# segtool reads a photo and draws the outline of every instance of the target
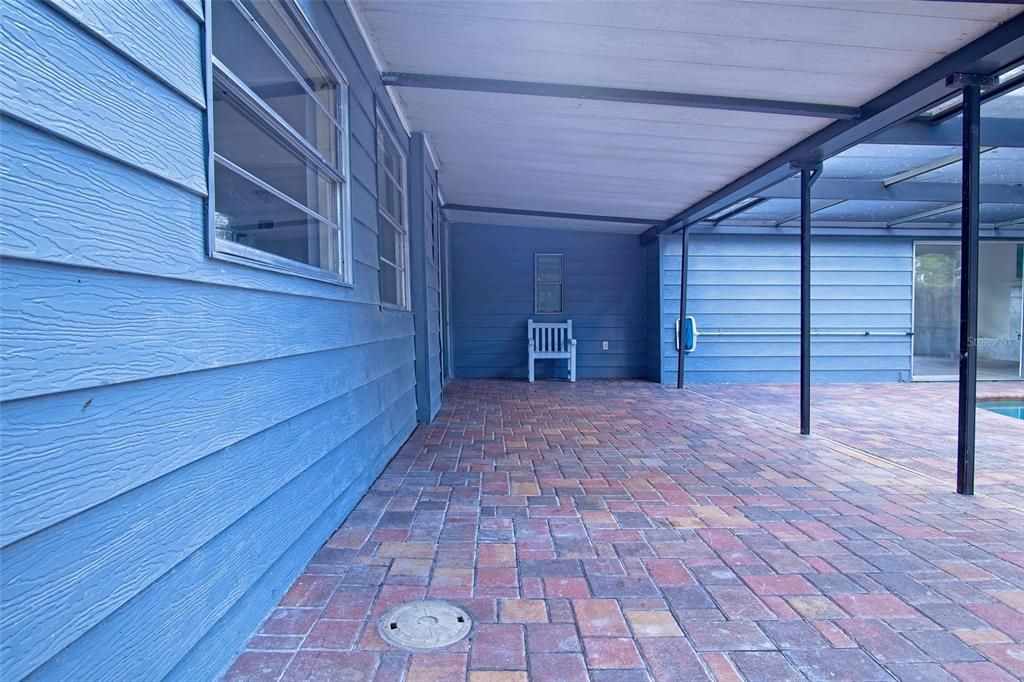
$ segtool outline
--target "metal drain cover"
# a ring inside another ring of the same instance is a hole
[[[461,640],[468,635],[472,627],[472,619],[466,611],[450,603],[437,600],[423,600],[403,604],[393,608],[385,614],[378,624],[379,632],[384,640],[396,646],[416,650],[429,650],[445,647]]]

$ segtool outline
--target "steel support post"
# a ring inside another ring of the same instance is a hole
[[[955,74],[949,78],[949,84],[961,87],[963,92],[961,247],[960,285],[961,293],[959,339],[959,391],[958,414],[957,477],[956,489],[959,494],[974,495],[976,416],[979,235],[980,141],[981,118],[980,113],[981,87],[992,82],[990,78],[967,74]]]
[[[687,294],[688,266],[689,234],[690,230],[687,226],[681,232],[681,261],[680,297],[679,314],[679,344],[677,371],[677,388],[683,388],[685,381],[684,375],[685,371],[685,353],[684,349],[686,340]]]
[[[811,426],[810,406],[811,402],[811,213],[811,188],[821,171],[821,164],[792,164],[800,170],[800,368],[800,433],[804,435],[810,434]]]

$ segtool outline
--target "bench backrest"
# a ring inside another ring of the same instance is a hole
[[[531,319],[528,323],[528,330],[529,338],[533,340],[533,348],[535,352],[544,353],[569,353],[572,336],[572,320],[562,323],[536,323]]]

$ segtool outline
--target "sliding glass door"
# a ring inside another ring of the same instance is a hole
[[[958,243],[920,242],[915,244],[913,309],[914,321],[912,377],[916,380],[954,380],[958,375],[960,280],[960,248]],[[981,244],[979,260],[978,360],[978,377],[985,380],[1018,379],[1022,376],[1022,271],[1024,267],[1024,245],[1019,242],[990,241]]]

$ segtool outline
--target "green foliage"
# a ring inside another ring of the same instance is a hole
[[[920,287],[939,288],[951,288],[959,286],[960,272],[960,261],[959,254],[929,253],[916,256],[915,268],[915,284]]]

